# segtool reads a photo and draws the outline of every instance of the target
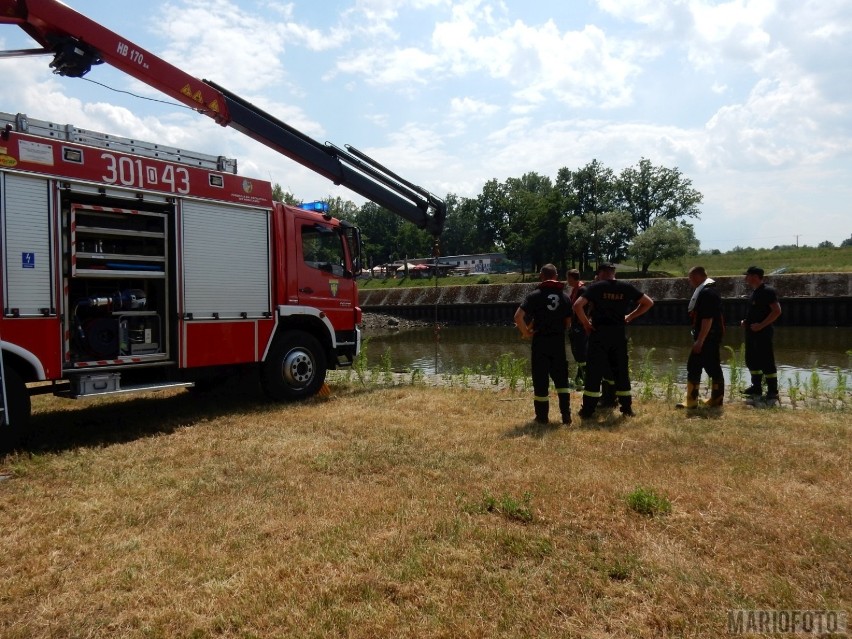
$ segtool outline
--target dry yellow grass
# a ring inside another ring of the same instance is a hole
[[[691,419],[661,403],[638,403],[638,417],[626,421],[612,415],[578,428],[533,425],[531,394],[422,387],[362,388],[337,382],[329,397],[298,404],[270,406],[254,395],[195,397],[181,391],[164,398],[77,403],[38,397],[34,422],[41,430],[30,450],[0,460],[0,548],[0,636],[7,638],[62,637],[717,637],[725,635],[728,608],[849,610],[852,597],[852,505],[849,413],[753,409],[736,406]],[[639,486],[655,490],[673,504],[669,515],[644,516],[628,508],[625,496]]]

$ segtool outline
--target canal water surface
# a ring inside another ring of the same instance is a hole
[[[367,355],[370,366],[378,366],[382,357],[389,354],[393,369],[418,369],[427,374],[457,374],[466,371],[477,372],[493,370],[495,362],[504,354],[528,360],[530,344],[521,340],[516,329],[509,327],[481,326],[450,326],[440,328],[437,341],[435,328],[429,327],[395,331],[370,329],[364,333],[368,338]],[[775,329],[775,353],[781,382],[786,388],[787,380],[806,384],[815,373],[828,388],[836,388],[839,371],[842,376],[852,375],[852,328],[823,328],[782,327]],[[685,364],[692,343],[688,328],[665,326],[634,326],[627,329],[631,344],[631,368],[636,372],[646,361],[657,375],[675,371],[678,381],[684,382],[686,377]],[[738,351],[744,339],[740,327],[728,327],[724,344]],[[723,347],[722,356],[726,377],[730,376],[731,353]]]

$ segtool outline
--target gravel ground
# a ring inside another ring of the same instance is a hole
[[[398,317],[389,314],[369,313],[363,313],[361,327],[366,330],[375,329],[402,329],[432,326],[433,322],[425,320],[415,320]]]

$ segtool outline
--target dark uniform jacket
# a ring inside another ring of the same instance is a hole
[[[571,310],[570,302],[564,293],[564,284],[554,280],[549,280],[540,283],[536,289],[528,295],[521,305],[522,310],[531,318],[533,326],[534,336],[565,335],[565,319],[570,316]]]
[[[591,312],[590,319],[594,327],[615,326],[623,326],[625,322],[624,318],[636,305],[643,293],[629,283],[617,280],[602,280],[590,284],[583,295],[593,306]]]

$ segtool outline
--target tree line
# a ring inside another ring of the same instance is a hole
[[[560,168],[554,180],[534,172],[500,181],[491,178],[477,197],[467,198],[450,193],[446,196],[447,220],[440,241],[441,255],[505,252],[507,258],[533,270],[548,262],[556,264],[563,272],[570,267],[589,272],[599,262],[633,260],[645,274],[652,264],[697,252],[699,247],[690,218],[699,218],[703,196],[678,169],[654,165],[643,157],[636,166],[627,167],[618,174],[595,159],[580,169]],[[431,256],[433,240],[429,234],[371,202],[358,207],[353,202],[337,197],[328,199],[331,215],[358,225],[362,231],[367,263],[373,265],[404,258]],[[275,196],[289,203],[298,203],[276,184]]]

